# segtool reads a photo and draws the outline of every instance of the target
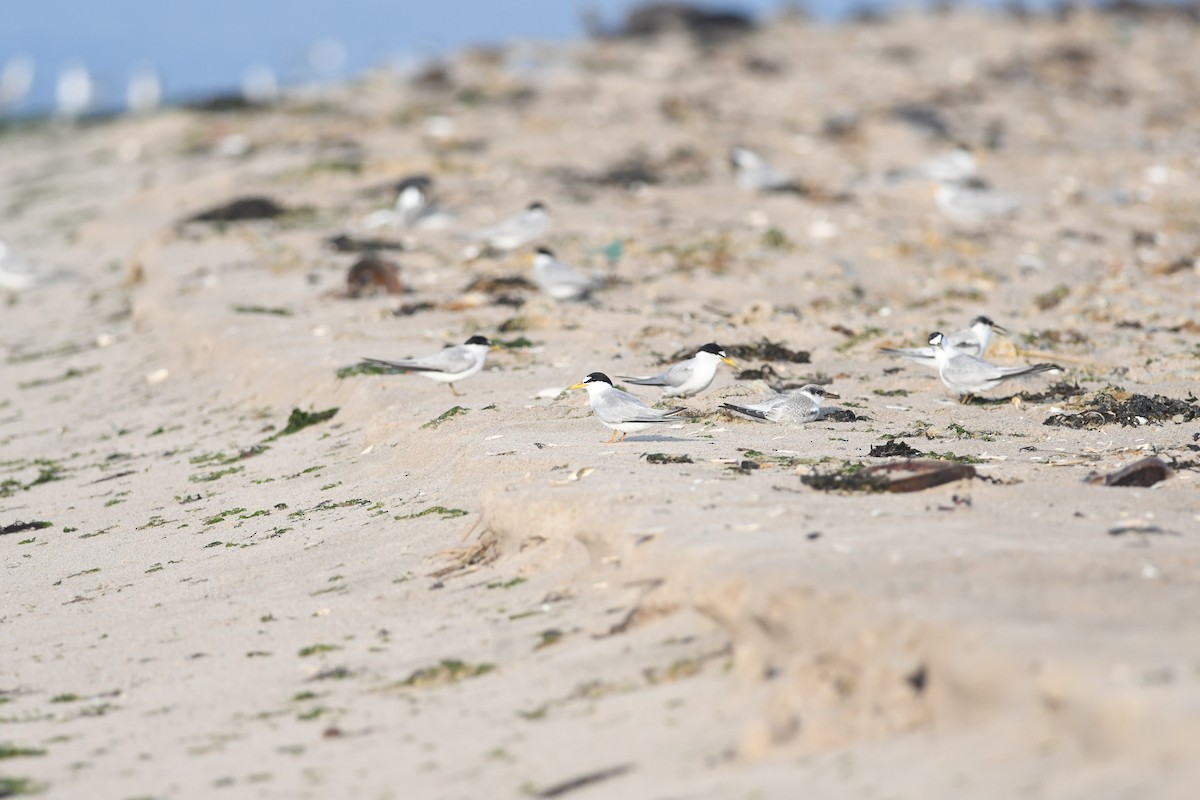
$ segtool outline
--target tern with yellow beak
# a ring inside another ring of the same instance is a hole
[[[714,379],[718,366],[723,362],[737,370],[737,364],[728,357],[724,349],[715,343],[709,343],[702,346],[693,357],[672,366],[663,372],[653,376],[641,377],[617,376],[622,380],[638,385],[664,387],[664,397],[691,397],[707,389]]]
[[[362,359],[364,363],[386,368],[400,372],[416,372],[429,379],[448,384],[453,394],[458,396],[454,383],[477,374],[483,369],[487,355],[492,345],[486,337],[476,335],[471,337],[462,345],[447,346],[439,352],[431,355],[394,361],[366,358]]]
[[[674,416],[685,409],[678,408],[667,411],[662,411],[648,407],[635,396],[615,388],[607,374],[593,371],[580,382],[570,386],[568,390],[584,389],[588,391],[590,407],[597,418],[606,426],[614,430],[608,444],[615,442],[617,432],[622,433],[622,442],[628,433],[639,431],[661,423],[675,421]]]

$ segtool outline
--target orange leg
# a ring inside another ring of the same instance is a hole
[[[608,443],[611,444],[615,442],[616,440],[616,436],[618,432],[615,428],[612,435]]]
[[[627,435],[627,432],[623,432],[621,438],[620,442],[624,442]]]

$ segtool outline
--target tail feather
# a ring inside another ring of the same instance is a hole
[[[643,377],[617,376],[619,380],[625,381],[632,384],[650,386],[663,386],[667,385],[665,381],[656,376]]]
[[[399,371],[411,371],[415,372],[428,371],[428,368],[407,364],[403,362],[398,362],[372,358],[367,358],[363,357],[360,362]]]
[[[760,420],[768,420],[765,412],[758,410],[727,403],[722,403],[721,408],[736,412]]]

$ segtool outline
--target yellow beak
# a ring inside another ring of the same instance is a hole
[[[738,365],[734,361],[727,357],[722,357],[721,360],[730,366],[735,369],[739,369]]]
[[[586,388],[584,382],[579,382],[567,388],[567,391]]]

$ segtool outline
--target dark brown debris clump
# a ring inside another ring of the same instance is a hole
[[[267,197],[254,196],[237,199],[192,216],[186,221],[199,222],[218,222],[222,223],[257,220],[274,219],[288,213],[288,209]]]
[[[810,363],[810,352],[802,350],[793,350],[781,344],[772,342],[764,338],[757,343],[729,345],[724,348],[729,357],[738,360],[755,360],[771,362]],[[678,361],[693,357],[699,347],[682,350],[665,359],[663,363]]]
[[[1111,473],[1103,475],[1094,473],[1087,478],[1087,482],[1107,486],[1121,486],[1148,487],[1167,479],[1173,474],[1168,465],[1159,458],[1151,456],[1139,460]]]
[[[383,294],[405,294],[408,290],[399,278],[399,266],[394,262],[375,253],[369,253],[350,267],[347,276],[346,296],[352,298],[368,297]]]
[[[842,491],[902,493],[918,491],[958,480],[977,477],[976,469],[966,464],[935,460],[908,459],[868,467],[860,463],[849,463],[831,472],[816,472],[800,477],[803,484],[822,491]]]
[[[405,249],[401,241],[375,237],[369,238],[357,238],[343,233],[325,240],[338,252],[368,253],[374,251],[397,251]]]
[[[1200,406],[1196,406],[1197,398],[1190,394],[1186,400],[1170,398],[1162,395],[1149,396],[1129,393],[1117,387],[1110,387],[1098,392],[1086,401],[1082,410],[1074,413],[1054,413],[1044,421],[1044,425],[1077,428],[1096,428],[1107,424],[1118,423],[1123,426],[1136,426],[1167,421],[1179,423],[1190,421],[1200,417]]]
[[[923,452],[918,450],[902,440],[896,439],[892,439],[880,445],[873,446],[869,451],[868,456],[874,458],[917,458],[922,456]]]
[[[645,456],[647,463],[656,464],[690,464],[694,463],[688,455],[684,454],[675,455],[663,453],[650,453]]]

